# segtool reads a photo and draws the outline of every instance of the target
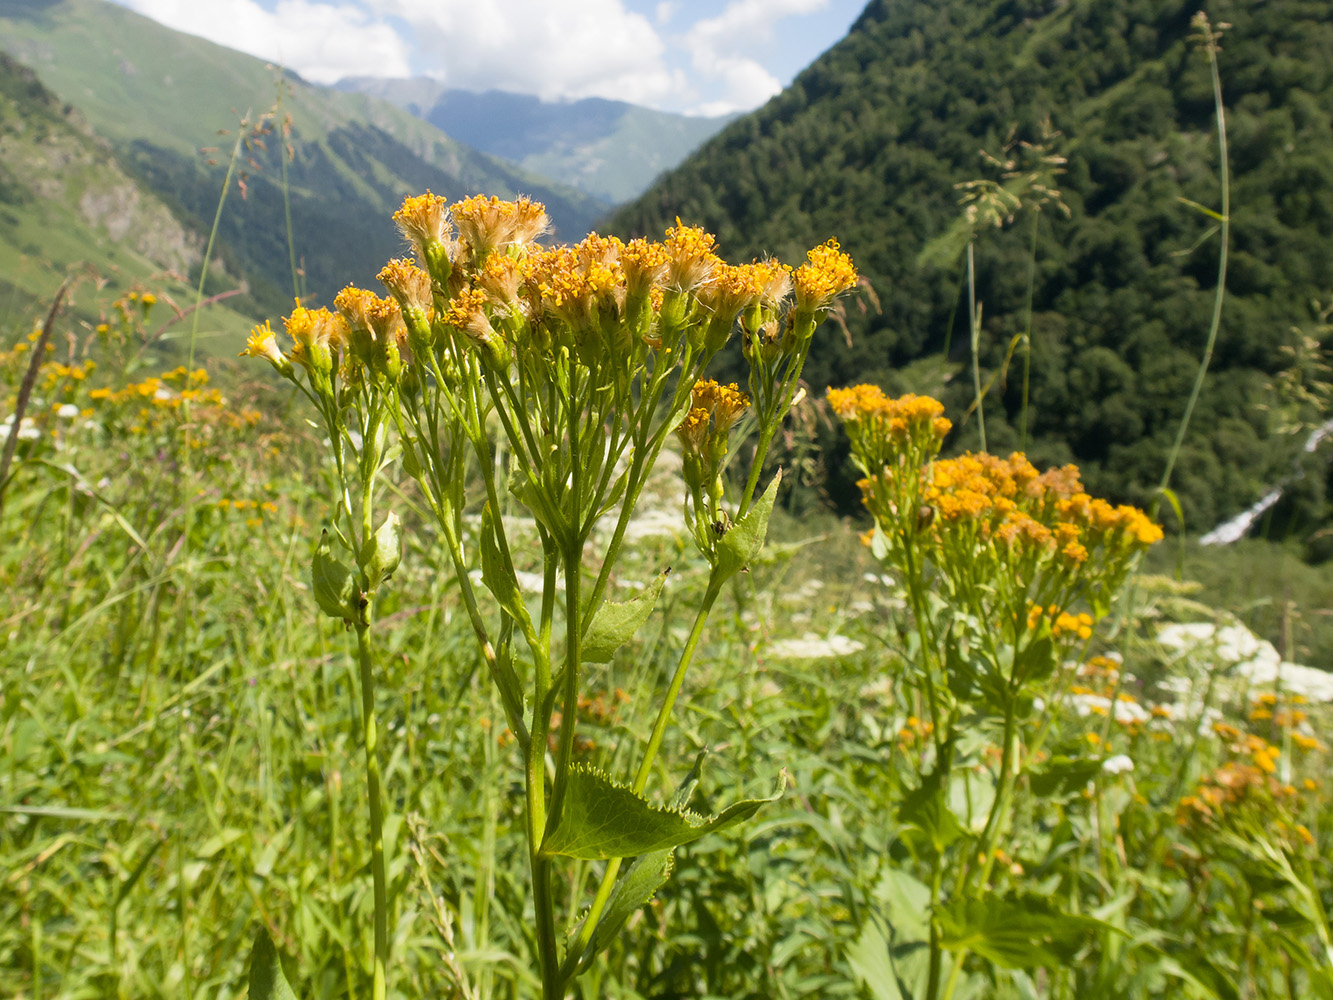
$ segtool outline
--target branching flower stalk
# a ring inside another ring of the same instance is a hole
[[[840,293],[856,283],[855,268],[833,240],[817,248],[795,270],[773,260],[731,266],[715,255],[712,235],[678,223],[661,243],[590,236],[574,246],[544,247],[536,242],[548,223],[539,203],[474,197],[452,204],[430,193],[407,199],[395,217],[414,258],[390,261],[378,275],[389,296],[349,286],[335,298],[336,312],[296,308],[285,324],[293,346],[280,350],[268,326],[258,329],[244,353],[265,358],[311,398],[329,432],[339,489],[333,526],[314,563],[322,609],[358,631],[376,879],[375,998],[388,963],[383,892],[380,793],[374,729],[373,650],[368,637],[374,593],[398,561],[398,521],[391,512],[375,532],[374,483],[393,464],[417,484],[447,551],[459,593],[521,758],[539,970],[545,1000],[556,1000],[669,876],[673,848],[750,816],[764,800],[737,803],[709,821],[684,811],[689,793],[679,791],[664,810],[643,798],[687,671],[720,588],[755,557],[763,542],[778,477],[759,495],[760,474],[767,449],[792,403],[815,329]],[[633,510],[672,431],[683,448],[686,524],[710,571],[705,593],[631,783],[625,786],[576,760],[576,728],[584,664],[607,661],[650,614],[666,575],[662,573],[632,602],[606,600]],[[555,872],[560,857],[606,862],[591,905],[561,954]],[[517,584],[526,551],[501,500],[507,495],[531,515],[540,553],[541,599],[530,605]],[[738,328],[750,368],[749,393],[703,378],[705,369]],[[751,426],[758,437],[738,504],[728,502],[725,472],[737,436]],[[604,519],[612,524],[599,567],[589,565],[589,540]],[[331,554],[334,543],[356,562],[351,570]],[[623,878],[616,878],[626,857],[637,859]],[[615,816],[612,831],[594,817]],[[468,575],[479,563],[481,588]]]
[[[933,892],[927,998],[950,994],[969,946],[957,923],[969,904],[990,897],[994,859],[1015,813],[1018,781],[1032,755],[1023,745],[1021,729],[1041,699],[1049,703],[1065,683],[1057,668],[1076,647],[1086,645],[1143,551],[1162,537],[1161,529],[1135,508],[1110,504],[1086,495],[1073,465],[1040,473],[1020,453],[1003,459],[980,452],[942,461],[936,457],[951,426],[937,400],[910,395],[890,400],[875,386],[828,390],[829,405],[845,424],[856,463],[866,476],[858,485],[876,526],[866,538],[877,556],[903,579],[917,638],[916,660],[905,684],[924,692],[934,750],[933,766],[900,808],[899,819],[910,829],[909,845],[929,862]],[[994,794],[981,831],[973,833],[953,815],[948,803],[957,740],[965,720],[970,727],[988,716],[1003,721]],[[955,953],[953,973],[944,984],[942,960],[946,949]],[[943,894],[946,866],[953,866],[953,887],[947,899]]]

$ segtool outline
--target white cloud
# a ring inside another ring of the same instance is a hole
[[[754,108],[781,91],[781,82],[749,53],[772,42],[774,25],[785,17],[812,13],[827,5],[828,0],[735,0],[717,16],[697,21],[684,37],[694,68],[702,78],[716,81],[720,85],[721,96],[695,109],[700,113],[714,115]]]
[[[444,63],[444,78],[450,86],[472,89],[496,88],[536,94],[546,99],[598,96],[646,104],[662,103],[687,84],[682,73],[667,68],[664,43],[647,17],[627,10],[619,0],[368,0],[375,12],[403,19],[413,27],[419,47]]]
[[[302,0],[280,0],[271,12],[253,0],[122,0],[127,6],[168,26],[283,65],[316,83],[331,83],[346,75],[405,76],[410,75],[410,48],[389,25],[377,22],[352,3],[333,4]]]

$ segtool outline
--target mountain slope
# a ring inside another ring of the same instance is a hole
[[[460,142],[510,161],[538,175],[566,183],[609,204],[622,203],[642,193],[661,172],[674,166],[734,117],[697,117],[661,112],[623,102],[596,98],[567,102],[545,102],[536,97],[496,91],[477,93],[449,88],[426,78],[398,79],[355,77],[339,81],[337,89],[365,93],[385,100],[429,122]]]
[[[509,197],[521,192],[543,201],[564,238],[580,238],[603,208],[581,192],[544,183],[509,164],[451,140],[434,127],[383,101],[307,85],[291,74],[280,80],[263,61],[169,29],[104,0],[0,0],[0,46],[33,68],[62,99],[79,107],[99,134],[105,135],[150,184],[205,229],[211,222],[239,118],[247,114],[254,123],[281,98],[280,114],[291,118],[288,182],[297,256],[303,263],[304,291],[325,302],[347,281],[369,282],[384,259],[402,249],[388,216],[405,195],[430,188],[454,198],[481,192]],[[282,190],[281,140],[271,133],[243,151],[244,198],[229,198],[220,233],[229,264],[249,278],[248,308],[257,315],[281,311],[290,301],[292,289]],[[203,146],[219,149],[206,158],[197,151]]]
[[[81,284],[74,286],[74,307],[85,320],[94,321],[96,305],[137,286],[181,303],[191,302],[192,290],[183,276],[200,265],[205,239],[180,223],[167,206],[126,172],[107,143],[93,134],[76,111],[61,103],[31,72],[0,52],[0,299],[4,304],[0,325],[8,332],[28,321],[48,303],[57,286],[71,272],[108,283],[108,287],[85,303]],[[234,340],[249,323],[224,306],[213,306],[206,314],[205,338],[219,331]]]
[[[1196,0],[950,0],[938,3],[873,0],[848,35],[763,109],[732,124],[615,219],[621,235],[659,231],[676,216],[714,229],[728,258],[771,252],[788,259],[836,235],[873,284],[885,308],[848,316],[854,343],[826,335],[807,369],[815,387],[871,379],[897,390],[938,388],[905,383],[896,370],[905,363],[948,348],[957,376],[944,391],[956,416],[971,400],[965,294],[958,230],[960,182],[1001,175],[978,155],[982,148],[998,153],[1013,126],[1018,140],[1037,141],[1046,115],[1063,134],[1053,148],[1069,160],[1057,183],[1070,217],[1049,206],[1038,217],[1033,301],[1031,451],[1041,461],[1079,460],[1094,490],[1143,502],[1160,476],[1206,339],[1218,265],[1213,221],[1178,199],[1218,206],[1217,151],[1208,63],[1188,42]],[[1333,257],[1326,249],[1333,222],[1333,27],[1320,0],[1220,1],[1210,13],[1231,24],[1219,59],[1231,134],[1233,225],[1228,294],[1212,370],[1174,479],[1191,526],[1204,527],[1250,501],[1269,477],[1283,473],[1295,440],[1276,440],[1269,383],[1294,325],[1310,323],[1310,299],[1333,295]],[[999,370],[1011,339],[1023,331],[1033,212],[1025,209],[1011,225],[979,232],[975,243],[979,298],[984,307],[983,377]],[[986,402],[987,442],[994,451],[1020,444],[1021,374],[1013,366]],[[976,447],[975,418],[954,444]]]

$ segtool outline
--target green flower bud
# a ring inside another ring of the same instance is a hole
[[[402,543],[400,531],[400,521],[396,513],[390,512],[378,530],[366,540],[361,553],[361,564],[371,591],[377,589],[379,585],[390,577],[400,563],[402,552]]]

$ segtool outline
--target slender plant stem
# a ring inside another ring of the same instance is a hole
[[[68,278],[61,284],[54,297],[41,333],[34,345],[31,359],[21,384],[11,426],[0,460],[0,524],[3,518],[3,498],[10,468],[19,438],[20,425],[24,415],[53,331],[55,321],[70,283]]]
[[[983,394],[981,385],[979,361],[980,319],[977,309],[975,286],[974,244],[970,241],[967,246],[969,301],[969,321],[972,355],[972,367],[974,390],[980,440],[980,450],[984,453],[987,449],[987,440],[984,419]]]
[[[1032,215],[1032,226],[1030,239],[1028,276],[1025,300],[1025,327],[1023,336],[1024,358],[1020,423],[1020,451],[1026,452],[1029,420],[1029,397],[1031,358],[1031,334],[1032,330],[1036,251],[1040,217],[1040,212],[1033,210]]]
[[[686,673],[699,644],[706,621],[720,592],[722,583],[717,574],[713,573],[677,666],[655,721],[644,756],[636,773],[632,789],[635,795],[640,795],[645,787]],[[592,904],[575,939],[571,942],[561,974],[563,981],[568,981],[576,973],[584,951],[589,943],[608,900],[622,861],[618,858],[609,861]]]
[[[383,828],[382,789],[375,710],[375,693],[372,651],[367,626],[357,625],[358,653],[363,721],[363,737],[370,818],[370,840],[374,903],[374,957],[372,995],[373,1000],[384,1000],[386,993],[386,972],[388,961],[388,903]]]
[[[1220,246],[1217,277],[1210,329],[1188,401],[1167,461],[1152,510],[1155,517],[1164,491],[1169,488],[1172,473],[1186,434],[1193,411],[1200,394],[1218,335],[1225,292],[1229,253],[1229,236],[1231,216],[1228,143],[1216,45],[1210,40],[1206,44],[1214,92],[1220,162],[1219,171],[1221,193]]]

